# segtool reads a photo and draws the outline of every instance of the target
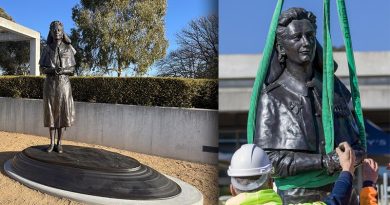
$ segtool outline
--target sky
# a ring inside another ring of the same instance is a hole
[[[276,5],[277,0],[219,0],[219,48],[220,54],[248,54],[261,53],[263,49],[270,22]],[[353,47],[355,51],[390,51],[390,0],[346,0],[346,4],[350,27]],[[322,11],[323,5],[322,0],[285,0],[283,10],[293,7],[302,7],[314,13],[317,17],[317,37],[322,43]],[[336,0],[331,0],[331,31],[332,41],[334,46],[341,46],[344,44],[339,24],[336,4]]]
[[[65,32],[70,33],[70,29],[75,26],[75,25],[71,17],[72,13],[72,7],[79,3],[79,0],[37,0],[33,1],[29,0],[0,0],[0,7],[4,9],[17,23],[37,31],[40,32],[43,37],[46,38],[48,34],[50,22],[54,20],[60,20],[64,25]],[[168,52],[177,48],[176,39],[176,34],[186,27],[190,21],[209,14],[213,9],[211,2],[218,0],[167,0],[166,31],[166,36],[169,42]]]

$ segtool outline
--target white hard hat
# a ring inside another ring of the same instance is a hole
[[[242,177],[262,175],[270,173],[272,169],[272,165],[271,164],[268,156],[264,150],[254,144],[245,144],[233,154],[229,168],[227,172],[229,176],[234,177]]]
[[[272,170],[272,165],[266,152],[259,147],[253,144],[243,144],[233,155],[228,171],[228,175],[231,176],[231,182],[234,186],[240,190],[247,191],[256,189],[262,185],[268,178],[268,176]],[[240,183],[237,178],[250,177],[252,176],[259,176],[259,178],[249,184],[244,184]]]

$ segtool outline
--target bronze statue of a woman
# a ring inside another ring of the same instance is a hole
[[[281,13],[278,22],[276,37],[276,42],[265,84],[257,110],[257,116],[255,136],[254,142],[267,152],[273,164],[277,186],[283,180],[288,180],[292,177],[315,171],[326,174],[310,185],[303,183],[308,177],[302,177],[287,186],[284,190],[278,189],[278,193],[282,196],[284,203],[291,204],[320,201],[330,192],[333,184],[332,175],[341,169],[337,154],[333,152],[328,155],[325,151],[325,142],[321,119],[322,97],[322,48],[316,40],[316,18],[313,13],[301,8],[291,8]],[[334,120],[335,146],[344,141],[348,142],[355,151],[357,161],[361,160],[365,150],[359,144],[358,132],[353,112],[349,106],[351,95],[345,86],[335,76],[334,95]]]
[[[63,152],[61,144],[61,140],[64,135],[65,130],[64,128],[69,127],[73,124],[75,117],[75,111],[71,88],[70,82],[68,76],[74,74],[75,59],[74,57],[75,51],[68,36],[64,32],[64,28],[62,23],[58,21],[53,21],[50,25],[50,31],[47,38],[47,45],[42,54],[39,62],[42,73],[46,74],[43,91],[44,121],[44,126],[49,127],[50,137],[50,145],[46,151],[52,153],[53,149],[59,153]],[[55,135],[57,131],[57,143],[55,147]]]

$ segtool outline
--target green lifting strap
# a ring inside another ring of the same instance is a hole
[[[342,30],[345,44],[348,63],[350,83],[352,98],[353,107],[354,107],[358,122],[357,122],[359,130],[360,144],[366,149],[366,137],[364,121],[361,105],[360,94],[359,90],[354,57],[350,32],[345,2],[344,0],[337,0],[337,5],[340,25]]]
[[[334,81],[334,68],[333,57],[332,44],[330,32],[330,4],[329,0],[324,0],[323,11],[323,22],[324,20],[323,31],[324,29],[323,36],[324,34],[323,41],[324,41],[323,46],[324,51],[323,54],[323,81],[322,104],[322,120],[324,132],[325,140],[325,150],[327,154],[333,151],[334,145],[334,126],[333,115]]]
[[[271,23],[267,37],[264,50],[263,51],[263,57],[259,66],[255,80],[252,92],[250,103],[250,108],[248,113],[247,132],[247,138],[248,144],[252,144],[253,142],[256,118],[256,112],[259,98],[261,91],[270,62],[271,55],[273,50],[275,40],[275,36],[278,23],[278,19],[281,12],[283,6],[284,0],[278,0],[272,19]]]

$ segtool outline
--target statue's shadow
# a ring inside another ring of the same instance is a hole
[[[8,162],[8,160],[13,158],[18,152],[0,152],[0,166],[1,164],[0,170],[1,174],[4,174],[2,175],[8,176],[4,170],[4,165],[7,160]]]

